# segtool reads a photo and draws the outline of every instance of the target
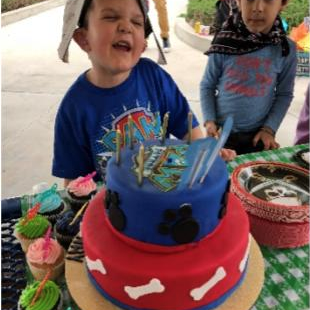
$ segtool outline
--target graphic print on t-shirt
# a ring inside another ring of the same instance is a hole
[[[133,128],[134,144],[145,140],[156,139],[160,138],[160,123],[161,125],[160,115],[158,112],[154,113],[148,108],[142,107],[136,107],[128,110],[124,107],[123,112],[117,116],[112,115],[113,120],[111,124],[112,128],[106,128],[103,123],[101,136],[96,141],[96,157],[97,171],[100,171],[103,179],[106,171],[107,162],[116,150],[116,130],[119,129],[122,135],[122,139],[121,146],[122,148],[130,143],[129,138],[129,133],[128,118],[130,114],[132,118]]]
[[[233,63],[225,72],[226,78],[225,87],[225,91],[233,93],[240,94],[247,97],[263,97],[267,95],[267,92],[271,86],[273,82],[273,77],[270,76],[271,72],[271,60],[267,58],[249,55],[242,55],[234,58]]]

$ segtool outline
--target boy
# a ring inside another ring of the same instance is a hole
[[[207,66],[200,85],[200,96],[207,135],[213,136],[217,135],[217,126],[221,126],[226,118],[230,115],[234,118],[233,130],[224,147],[233,149],[240,154],[278,148],[279,144],[275,141],[275,134],[281,123],[288,109],[293,97],[294,82],[296,70],[296,49],[294,43],[286,37],[279,14],[286,4],[287,0],[237,0],[240,12],[229,17],[220,32],[215,37],[210,48],[206,53],[209,57]]]
[[[143,2],[135,0],[93,0],[77,1],[73,0],[73,11],[69,9],[70,1],[65,11],[63,39],[59,49],[60,59],[67,60],[68,48],[72,34],[75,41],[88,56],[92,65],[90,69],[78,77],[65,96],[58,110],[55,126],[54,158],[52,171],[53,175],[65,179],[65,187],[72,179],[88,174],[95,170],[104,180],[106,162],[115,150],[115,137],[116,129],[120,129],[127,145],[128,143],[128,116],[132,118],[134,130],[134,138],[136,142],[160,136],[160,122],[166,112],[170,112],[168,128],[168,133],[180,138],[186,138],[189,107],[187,102],[170,76],[153,61],[140,57],[145,47],[145,35],[149,34],[151,28],[146,28],[147,15]],[[192,139],[202,138],[202,133],[194,116]],[[78,20],[78,28],[74,30]],[[71,19],[66,21],[66,15]]]

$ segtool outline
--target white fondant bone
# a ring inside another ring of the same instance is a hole
[[[212,278],[205,283],[200,287],[191,290],[190,294],[195,301],[198,301],[202,299],[208,291],[212,288],[220,281],[226,277],[226,272],[224,268],[223,267],[219,267],[216,271]]]
[[[89,270],[94,270],[98,271],[103,274],[107,274],[107,272],[101,260],[100,259],[96,259],[95,261],[92,260],[87,257],[85,257],[87,266]]]
[[[248,244],[243,258],[240,262],[239,267],[239,271],[242,273],[244,271],[246,264],[249,254],[251,242],[251,237],[249,234]]]
[[[130,286],[125,286],[124,289],[125,291],[129,296],[130,297],[135,300],[142,296],[149,294],[156,293],[162,293],[165,289],[165,288],[161,283],[159,279],[154,278],[150,280],[150,282],[144,285],[134,287]]]

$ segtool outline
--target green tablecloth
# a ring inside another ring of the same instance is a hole
[[[261,250],[264,257],[265,265],[265,280],[263,288],[259,297],[255,304],[250,310],[309,310],[309,245],[295,249],[284,249],[280,250],[261,246]],[[239,165],[251,161],[274,161],[297,164],[294,158],[294,154],[300,150],[309,148],[309,145],[298,145],[300,146],[288,147],[275,150],[237,156],[235,160],[228,163],[228,169],[230,173]],[[63,290],[64,296],[64,310],[77,310],[79,309],[71,299],[64,279],[61,279],[59,283]],[[31,281],[31,274],[28,279]]]
[[[246,154],[237,156],[233,161],[229,162],[227,166],[230,173],[239,165],[247,162],[254,161],[266,161],[281,162],[294,164],[298,164],[294,157],[297,152],[301,150],[308,149],[310,145],[306,144],[298,145],[290,147],[287,147],[269,151],[262,151],[262,152]]]

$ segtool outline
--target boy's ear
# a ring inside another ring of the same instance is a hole
[[[74,41],[80,46],[80,48],[86,52],[88,52],[90,51],[90,47],[88,43],[87,36],[87,30],[83,28],[79,28],[74,31],[73,36]]]

